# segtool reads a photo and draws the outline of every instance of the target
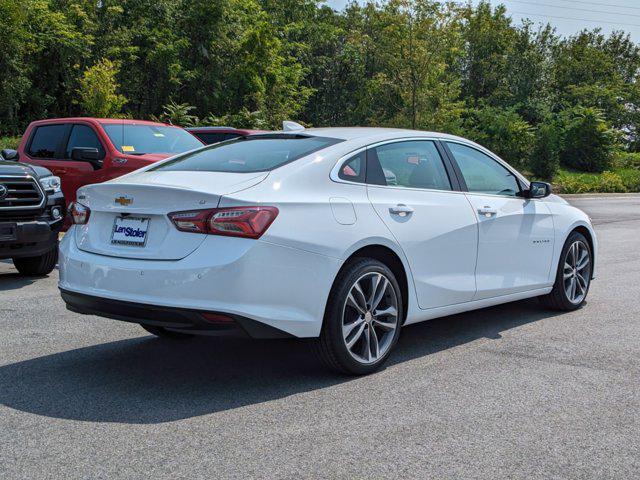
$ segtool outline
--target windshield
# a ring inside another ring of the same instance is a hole
[[[101,124],[113,144],[120,152],[132,155],[155,154],[176,154],[204,146],[201,142],[188,132],[178,127],[123,123],[121,124]]]
[[[236,172],[243,173],[268,171],[342,141],[332,138],[282,134],[272,134],[242,137],[213,145],[208,148],[179,157],[150,169],[153,170],[228,172]]]

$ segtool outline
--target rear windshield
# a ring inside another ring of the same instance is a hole
[[[133,155],[154,154],[176,154],[204,146],[201,142],[188,132],[178,127],[136,124],[101,124],[113,144],[120,152]]]
[[[163,171],[196,171],[219,172],[236,172],[243,173],[269,171],[337,143],[341,140],[331,138],[299,135],[276,134],[242,137],[213,145],[205,149],[190,153],[159,165],[151,169]]]

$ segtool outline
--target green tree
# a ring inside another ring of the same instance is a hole
[[[18,112],[27,99],[28,93],[31,86],[28,69],[27,56],[32,47],[32,38],[25,26],[27,20],[25,12],[14,0],[0,0],[0,30],[2,37],[0,44],[0,101],[0,133],[16,133],[20,124]]]
[[[560,162],[561,136],[558,123],[552,119],[548,119],[539,125],[535,135],[535,144],[529,159],[529,168],[532,174],[537,178],[547,180],[552,180],[558,170]]]
[[[560,154],[560,161],[564,166],[581,171],[592,172],[601,172],[610,168],[615,150],[618,142],[618,132],[608,126],[601,111],[590,107],[576,107],[562,113],[563,125],[563,133],[562,148]]]
[[[110,117],[120,115],[121,111],[127,100],[124,96],[118,93],[118,84],[116,78],[119,70],[117,65],[113,62],[107,59],[103,59],[86,70],[79,82],[79,87],[77,91],[79,98],[78,102],[85,114],[98,117]]]
[[[515,167],[520,168],[526,167],[533,147],[535,139],[532,126],[527,122],[516,112],[515,108],[505,109],[489,106],[483,106],[471,112],[466,124],[469,135],[476,141],[494,152]]]

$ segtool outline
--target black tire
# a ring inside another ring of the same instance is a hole
[[[402,301],[402,293],[398,283],[393,273],[386,265],[379,261],[371,258],[356,258],[342,269],[333,285],[325,311],[321,333],[315,341],[316,349],[323,363],[331,369],[341,373],[352,375],[364,375],[369,374],[377,370],[385,363],[398,340],[403,320],[404,307]],[[397,303],[397,325],[385,354],[372,363],[361,363],[352,356],[348,349],[343,336],[343,311],[347,297],[354,283],[364,275],[374,272],[380,273],[386,277],[394,290]]]
[[[148,332],[160,338],[177,339],[185,339],[193,337],[194,335],[179,332],[175,332],[162,327],[140,324],[141,327]]]
[[[571,311],[579,309],[584,305],[591,283],[591,274],[593,266],[593,255],[588,241],[584,235],[574,230],[568,237],[563,247],[558,264],[556,272],[556,277],[553,289],[549,294],[539,297],[539,299],[544,306],[551,309],[565,311]],[[564,285],[564,266],[569,249],[575,242],[579,242],[587,250],[589,257],[589,265],[586,289],[584,296],[580,302],[572,302],[566,292]]]
[[[27,276],[38,277],[47,275],[52,272],[56,265],[58,260],[58,245],[56,241],[55,246],[49,251],[39,256],[15,258],[13,260],[14,265],[20,274]]]

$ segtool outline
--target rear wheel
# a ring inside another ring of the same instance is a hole
[[[52,272],[58,260],[58,245],[56,241],[55,246],[49,251],[42,255],[33,257],[22,257],[13,259],[14,266],[22,275],[29,276],[45,276]]]
[[[579,309],[584,303],[589,290],[592,270],[592,253],[588,242],[584,235],[578,232],[572,232],[565,243],[560,258],[553,290],[539,299],[547,306],[554,309],[567,311]]]
[[[193,337],[193,335],[185,333],[177,332],[172,331],[162,327],[140,324],[143,329],[152,334],[156,336],[161,338],[180,339],[184,339]]]
[[[362,258],[354,261],[341,272],[332,289],[326,310],[321,334],[317,341],[318,350],[321,358],[330,368],[344,373],[357,375],[368,374],[378,369],[388,358],[399,337],[401,326],[403,309],[401,292],[394,275],[388,267],[375,259]]]

